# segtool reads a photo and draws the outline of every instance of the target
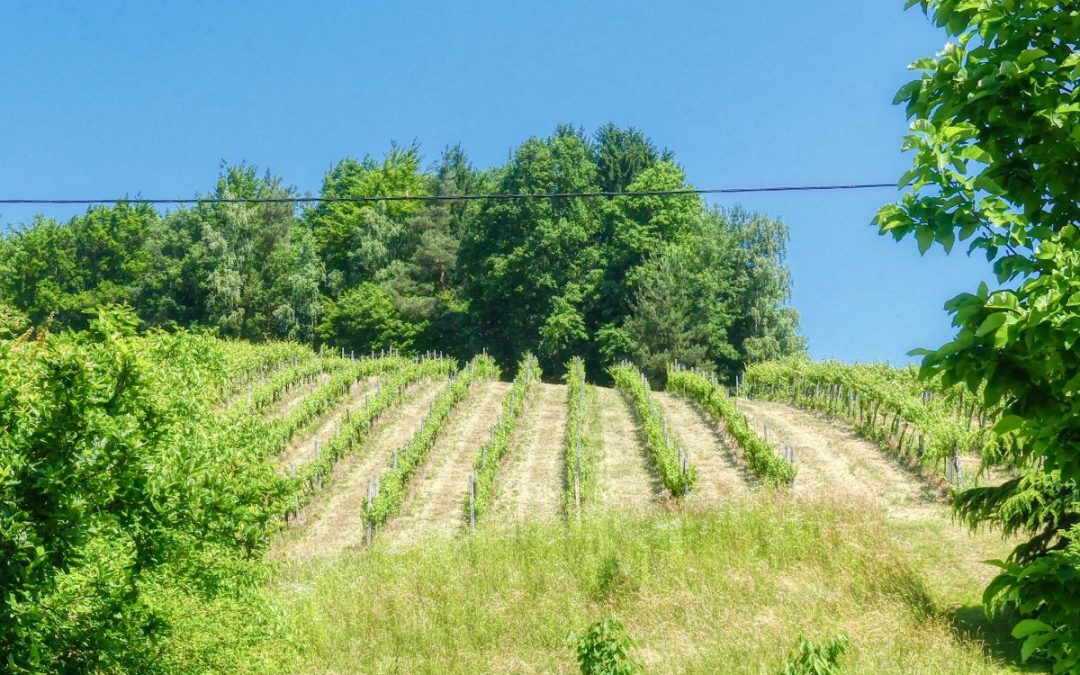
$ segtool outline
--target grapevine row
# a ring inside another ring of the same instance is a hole
[[[363,508],[363,518],[368,527],[368,531],[385,523],[400,507],[403,501],[407,484],[426,459],[430,450],[454,407],[467,395],[474,381],[485,379],[496,379],[500,373],[498,367],[490,357],[483,355],[475,357],[460,372],[449,377],[446,390],[441,393],[432,404],[431,409],[411,439],[394,453],[391,465],[372,485]]]
[[[475,520],[482,516],[490,503],[493,490],[495,475],[499,467],[501,460],[509,448],[512,437],[528,397],[541,375],[538,361],[535,356],[528,354],[521,361],[512,388],[503,401],[499,419],[492,427],[490,440],[482,446],[474,462],[474,468],[463,503],[465,519],[475,526]]]
[[[697,468],[690,463],[687,454],[678,441],[669,433],[667,423],[652,397],[646,378],[637,368],[625,362],[612,367],[609,371],[617,388],[623,391],[630,397],[644,430],[647,448],[653,458],[663,483],[673,496],[685,496],[697,481]]]
[[[667,378],[667,389],[694,402],[716,421],[723,422],[727,432],[741,451],[742,459],[753,475],[761,482],[773,485],[787,485],[792,483],[796,474],[796,467],[776,453],[770,444],[752,429],[746,417],[739,412],[735,400],[728,397],[724,389],[715,381],[699,373],[676,366],[668,367]]]
[[[576,356],[567,364],[567,406],[568,414],[564,440],[565,485],[564,494],[564,512],[580,511],[581,506],[591,500],[595,494],[597,482],[598,443],[591,433],[594,429],[587,411],[588,407],[584,360]]]

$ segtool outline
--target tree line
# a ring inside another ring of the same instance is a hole
[[[464,358],[485,348],[503,365],[513,364],[527,351],[536,353],[545,372],[560,375],[571,356],[584,356],[596,378],[618,359],[631,358],[651,376],[660,379],[669,360],[734,374],[746,363],[804,352],[796,312],[787,306],[791,281],[784,261],[788,231],[782,221],[736,209],[711,208],[697,195],[458,201],[322,202],[303,208],[292,203],[222,203],[227,198],[294,198],[300,194],[278,177],[243,163],[223,166],[207,200],[163,213],[144,203],[95,206],[63,223],[40,215],[0,237],[0,333],[14,334],[39,321],[81,329],[99,305],[122,304],[132,307],[145,326],[202,328],[220,336],[253,340],[286,339],[355,350],[443,350]],[[689,182],[670,151],[660,149],[639,130],[608,124],[592,135],[565,125],[546,138],[530,138],[516,148],[504,166],[476,169],[460,146],[450,147],[427,167],[417,146],[394,146],[381,158],[343,159],[325,175],[320,196],[340,197],[636,191],[688,188]]]

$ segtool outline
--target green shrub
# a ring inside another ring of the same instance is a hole
[[[585,633],[580,635],[572,633],[568,636],[568,642],[575,650],[582,675],[630,675],[641,670],[641,666],[630,657],[629,651],[637,646],[636,641],[628,634],[617,618],[611,616],[598,621],[590,626]]]
[[[781,670],[781,675],[836,675],[840,673],[839,662],[849,646],[847,634],[841,633],[819,644],[810,641],[800,636],[795,646]]]

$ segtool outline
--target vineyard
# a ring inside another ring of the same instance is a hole
[[[948,492],[1008,473],[1009,466],[983,472],[1001,453],[988,429],[996,416],[953,388],[932,388],[905,371],[828,363],[780,362],[755,365],[730,390],[712,375],[670,364],[665,391],[659,391],[629,362],[610,368],[611,388],[588,382],[583,359],[571,360],[563,383],[552,383],[531,354],[506,374],[484,353],[464,363],[436,354],[319,352],[288,343],[250,344],[182,334],[137,336],[106,312],[86,336],[42,334],[2,344],[7,424],[17,430],[4,451],[17,457],[8,498],[25,516],[4,523],[26,543],[4,556],[5,583],[22,599],[9,610],[7,643],[27,645],[20,666],[28,669],[110,652],[93,642],[73,651],[71,636],[104,633],[113,641],[163,622],[190,639],[160,638],[155,647],[167,669],[382,670],[395,663],[420,667],[392,645],[426,636],[433,645],[454,643],[460,622],[476,626],[483,612],[526,612],[544,583],[560,584],[572,604],[534,616],[534,634],[486,623],[458,668],[476,669],[502,639],[512,639],[520,658],[560,670],[570,653],[550,647],[550,635],[591,612],[621,607],[633,631],[653,649],[672,649],[683,637],[698,645],[694,652],[677,651],[678,663],[706,665],[709,658],[740,658],[720,636],[682,622],[707,610],[702,584],[731,584],[723,565],[748,565],[758,584],[774,584],[794,567],[870,565],[848,572],[851,594],[881,598],[898,631],[938,631],[947,657],[969,669],[995,670],[995,663],[964,639],[945,632],[922,583],[937,583],[946,601],[973,593],[987,574],[978,561],[1000,554],[1001,541],[969,534],[949,519]],[[821,599],[806,606],[837,630],[862,634],[857,663],[877,667],[882,653],[924,667],[917,654],[902,656],[865,625],[856,604],[839,608]],[[683,582],[668,578],[646,542],[669,548],[677,531],[689,547],[712,552],[714,563],[696,556]],[[344,658],[318,631],[337,624],[331,606],[387,651],[361,649]],[[403,612],[402,603],[459,603],[462,614],[425,624]],[[767,659],[780,659],[800,620],[750,641]],[[963,578],[921,580],[904,555],[964,569]],[[661,585],[686,582],[685,615],[668,615]],[[145,608],[120,625],[108,622],[125,600],[124,584]],[[59,428],[72,435],[79,461],[49,454]],[[146,654],[124,650],[108,668],[128,669]],[[511,565],[550,564],[546,583]],[[397,568],[411,566],[419,587],[399,588]],[[890,561],[861,561],[851,547],[870,547]],[[893,532],[896,543],[870,545],[882,526]],[[817,551],[826,544],[855,556],[844,561]],[[282,603],[291,618],[284,627],[268,620]],[[889,577],[873,580],[862,575],[883,565],[895,568]],[[359,599],[357,588],[376,583],[400,592],[373,591]],[[40,622],[41,607],[54,608],[60,625]],[[29,470],[57,477],[51,482],[25,482]],[[660,666],[660,652],[645,651],[645,665]],[[465,576],[450,580],[448,565],[461,565]],[[94,595],[105,578],[118,590]],[[591,561],[571,570],[566,555]],[[649,596],[657,613],[637,611]],[[587,576],[600,567],[600,591]],[[62,420],[37,411],[64,411]],[[383,614],[395,622],[371,624]]]

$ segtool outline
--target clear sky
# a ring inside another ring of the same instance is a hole
[[[897,88],[911,77],[906,64],[940,50],[946,38],[917,11],[902,12],[903,0],[800,0],[624,2],[319,1],[158,2],[105,0],[89,3],[23,0],[0,5],[0,197],[181,197],[210,191],[221,160],[250,162],[269,169],[305,192],[317,192],[324,173],[342,156],[382,155],[392,141],[418,141],[429,161],[446,145],[461,142],[478,167],[503,163],[515,144],[569,122],[592,131],[606,121],[638,127],[675,154],[697,187],[896,181],[910,163],[898,150],[906,119],[890,102]],[[960,254],[919,257],[913,242],[894,243],[868,226],[876,208],[898,194],[888,189],[867,192],[794,194],[717,199],[784,218],[792,232],[788,261],[794,278],[794,299],[813,357],[906,362],[910,348],[939,345],[952,334],[942,302],[990,277],[987,264]],[[0,213],[0,224],[26,223],[39,208],[6,207]],[[65,219],[81,208],[48,208],[46,214]]]

